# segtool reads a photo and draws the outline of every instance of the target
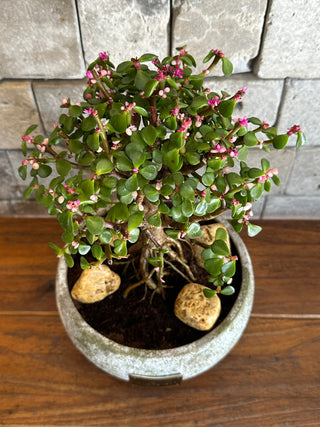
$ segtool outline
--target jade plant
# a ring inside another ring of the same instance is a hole
[[[291,134],[297,135],[297,147],[305,143],[305,137],[299,126],[295,125],[285,134],[278,134],[277,129],[256,117],[232,118],[236,104],[246,93],[245,87],[230,95],[224,91],[212,91],[205,87],[205,78],[217,64],[221,62],[224,75],[232,74],[232,64],[220,50],[211,50],[203,60],[209,65],[202,73],[194,74],[193,69],[196,65],[194,58],[182,47],[175,56],[168,56],[161,61],[155,54],[145,54],[114,66],[105,52],[100,53],[97,59],[89,66],[86,74],[88,79],[82,102],[72,102],[68,97],[62,100],[63,113],[49,136],[30,136],[37,126],[30,126],[22,137],[22,150],[25,157],[19,170],[20,176],[25,180],[29,170],[32,180],[23,197],[29,198],[34,191],[37,202],[45,206],[50,214],[56,216],[63,230],[62,238],[63,246],[50,245],[57,255],[64,258],[70,269],[74,264],[74,255],[79,254],[81,267],[85,269],[95,264],[133,263],[137,279],[127,288],[127,293],[138,286],[145,285],[154,292],[165,293],[166,271],[172,268],[189,280],[194,281],[194,275],[185,256],[183,245],[202,245],[203,264],[211,290],[205,293],[209,297],[218,293],[231,294],[234,290],[231,284],[236,267],[236,257],[231,255],[223,229],[218,230],[215,242],[209,246],[197,241],[202,234],[201,223],[212,220],[226,211],[231,211],[233,228],[239,233],[246,226],[249,236],[255,236],[261,228],[251,223],[252,204],[271,189],[271,182],[279,186],[277,169],[271,167],[269,161],[261,156],[261,163],[255,167],[249,167],[246,162],[253,147],[259,147],[266,151],[284,149]],[[55,175],[47,187],[40,180],[49,177],[55,169]]]

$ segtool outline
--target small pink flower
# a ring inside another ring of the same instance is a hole
[[[219,97],[217,96],[214,97],[216,98],[208,100],[207,103],[209,105],[213,108],[217,106],[218,106],[221,101]]]
[[[91,70],[89,70],[86,72],[86,76],[90,79],[93,79],[94,78],[93,74]]]
[[[105,52],[100,52],[99,55],[100,59],[102,59],[102,61],[106,62],[108,59],[108,54]]]
[[[248,123],[247,116],[245,116],[241,119],[240,117],[237,121],[239,124],[239,126],[243,126],[248,127]]]
[[[222,57],[220,58],[224,57],[224,54],[221,50],[217,49],[216,50],[212,50],[212,52],[216,55]]]
[[[68,99],[67,98],[63,98],[61,101],[62,106],[63,105],[68,104]]]
[[[162,183],[161,182],[157,182],[156,185],[157,186],[155,186],[158,191],[161,190],[162,186]]]
[[[187,55],[187,52],[183,47],[180,51],[180,56],[184,56]]]
[[[262,127],[265,131],[265,129],[269,128],[270,125],[266,122],[265,121],[262,123]]]
[[[134,168],[132,169],[133,173],[138,173],[139,171],[139,169],[138,168]]]
[[[295,133],[299,133],[297,132],[301,131],[301,129],[299,125],[295,125],[293,126],[289,129],[287,133],[289,136]]]
[[[235,205],[239,205],[239,201],[237,201],[237,200],[233,198],[232,200],[232,204]]]
[[[179,68],[178,64],[176,67],[176,68],[173,73],[174,75],[175,76],[179,78],[183,78],[183,69]]]
[[[203,116],[196,115],[196,120],[195,127],[198,127],[196,128],[200,127],[204,118]]]
[[[33,143],[34,141],[35,140],[31,137],[27,135],[22,135],[22,140],[26,141],[24,142]]]
[[[192,124],[192,119],[190,118],[186,118],[188,119],[184,119],[180,129],[179,128],[178,132],[185,132]]]
[[[88,93],[86,95],[87,100],[88,99],[92,99],[92,95]]]
[[[133,125],[132,125],[128,127],[125,132],[128,136],[131,136],[133,132],[137,130],[137,127]]]
[[[40,166],[39,165],[37,162],[34,162],[32,166],[32,167],[34,170],[38,170]]]

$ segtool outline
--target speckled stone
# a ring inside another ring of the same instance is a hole
[[[225,226],[220,223],[214,223],[212,224],[206,225],[202,227],[201,228],[203,232],[203,235],[193,241],[194,243],[199,242],[206,245],[210,245],[214,242],[216,233],[218,229],[219,228],[223,228],[227,233],[227,244],[230,250],[230,241],[229,237],[228,232]],[[203,247],[196,244],[193,244],[193,252],[198,265],[203,266],[204,262],[201,256],[202,253],[204,248]]]
[[[101,266],[93,266],[90,268],[84,270],[72,289],[71,294],[74,299],[83,303],[93,303],[101,300],[113,293],[119,288],[121,281],[120,276],[114,272],[106,265],[102,264]]]
[[[221,303],[217,294],[210,298],[206,298],[204,294],[204,289],[210,289],[202,285],[195,283],[189,283],[184,286],[178,295],[175,302],[174,311],[175,315],[184,323],[193,328],[199,330],[210,330],[218,319],[221,311]]]

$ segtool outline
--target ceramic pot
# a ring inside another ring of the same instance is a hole
[[[227,316],[218,326],[201,338],[189,344],[172,349],[162,350],[147,350],[128,347],[117,343],[105,337],[92,328],[80,315],[71,298],[67,282],[67,265],[62,257],[59,261],[56,280],[56,298],[58,310],[66,331],[77,348],[93,363],[98,367],[109,374],[123,380],[141,384],[167,385],[177,383],[201,374],[214,366],[230,352],[240,338],[248,322],[252,308],[254,293],[254,278],[251,260],[245,245],[241,238],[225,220],[219,218],[219,222],[227,227],[230,237],[236,247],[241,265],[242,275],[241,289],[232,309]]]

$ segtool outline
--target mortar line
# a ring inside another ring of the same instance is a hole
[[[36,95],[34,88],[34,80],[31,80],[30,83],[31,90],[33,98],[36,108],[40,123],[40,125],[42,129],[42,133],[46,135],[47,137],[47,131],[44,125],[44,123],[40,109]]]
[[[170,56],[172,55],[172,51],[173,39],[172,41],[173,35],[173,0],[169,0],[170,13],[169,14],[169,24],[168,35],[169,39],[168,48],[169,49],[168,56]]]
[[[77,21],[79,34],[80,44],[82,54],[82,58],[85,70],[86,70],[87,66],[86,65],[85,55],[83,43],[82,32],[81,27],[79,10],[78,6],[78,2],[77,0],[73,0],[75,1],[75,6]]]
[[[257,61],[262,51],[264,42],[267,24],[267,20],[269,16],[270,11],[272,6],[273,0],[267,0],[267,4],[265,10],[264,16],[263,19],[263,23],[261,32],[260,39],[259,47],[257,55],[252,60],[252,67],[250,68],[254,69]]]

